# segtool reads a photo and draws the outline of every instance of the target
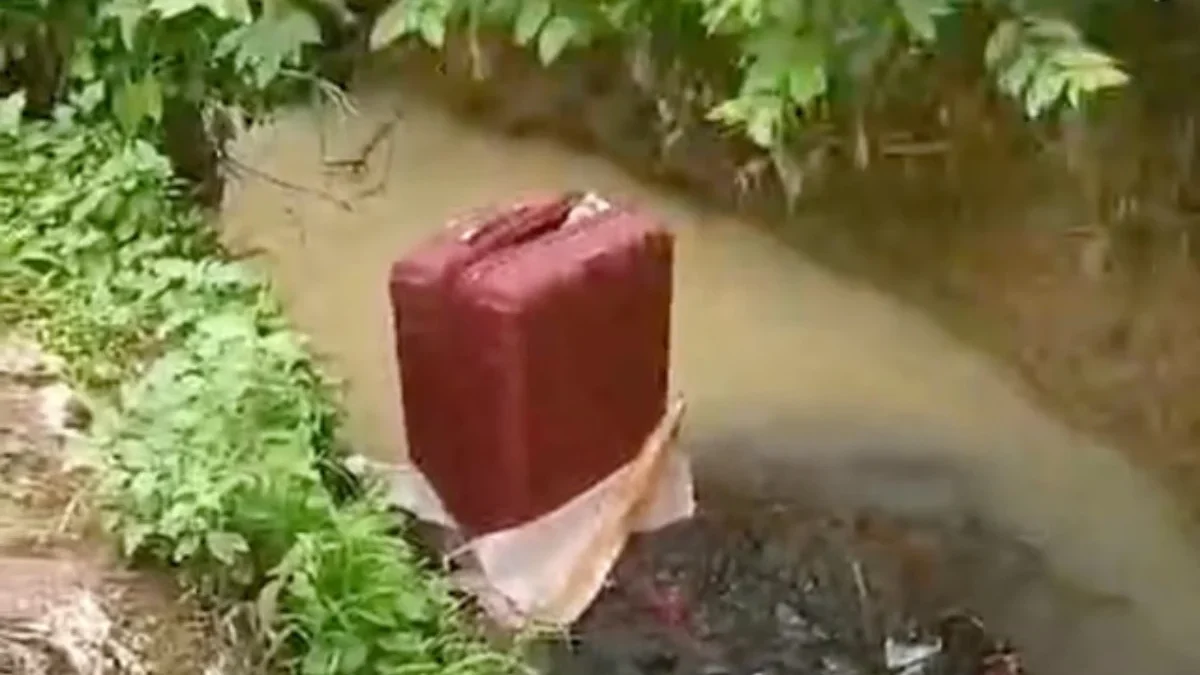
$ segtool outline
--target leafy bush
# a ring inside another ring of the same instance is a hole
[[[329,85],[310,71],[322,39],[321,18],[330,14],[308,10],[327,8],[323,0],[19,0],[0,4],[0,97],[16,94],[36,117],[81,117],[116,121],[125,135],[147,139],[164,150],[179,177],[187,182],[191,196],[207,206],[220,206],[224,185],[221,157],[238,124],[259,119],[276,106],[306,91],[330,91]]]
[[[249,0],[20,0],[0,6],[0,55],[8,55],[0,63],[18,63],[33,54],[47,61],[49,51],[63,72],[25,68],[14,74],[10,89],[52,86],[59,95],[71,92],[94,105],[101,104],[130,132],[161,122],[167,100],[178,99],[204,105],[231,103],[256,108],[269,99],[273,86],[293,72],[322,39],[318,18],[304,8],[314,4],[284,0],[253,2]]]
[[[510,672],[517,665],[504,655],[482,648],[478,642],[463,639],[464,631],[446,588],[431,594],[429,581],[411,550],[399,545],[386,534],[395,524],[376,509],[355,505],[335,515],[331,528],[304,535],[275,571],[275,578],[258,605],[270,614],[279,607],[307,651],[297,670],[308,675],[329,675],[345,673],[403,673],[412,675],[475,672]]]
[[[102,494],[110,503],[109,530],[121,532],[127,556],[143,551],[198,573],[204,587],[215,590],[222,583],[234,582],[236,593],[261,580],[282,557],[300,533],[319,525],[332,509],[313,460],[329,453],[322,445],[331,412],[321,395],[321,388],[295,335],[285,331],[262,332],[242,305],[202,319],[186,342],[160,358],[122,394],[122,409],[99,423],[95,443],[103,458]]]
[[[708,48],[729,56],[737,71],[738,85],[710,110],[710,118],[743,130],[758,146],[774,147],[808,120],[820,117],[839,104],[854,106],[870,96],[886,74],[920,61],[921,55],[942,48],[945,34],[962,33],[971,17],[983,12],[993,31],[987,60],[1001,91],[1021,101],[1030,117],[1042,115],[1060,103],[1079,105],[1085,95],[1122,84],[1126,78],[1113,59],[1087,46],[1072,24],[1055,16],[1027,12],[1024,3],[1011,0],[960,2],[949,0],[877,0],[873,2],[846,2],[842,0],[602,0],[594,3],[571,0],[393,0],[372,28],[371,45],[379,49],[412,34],[440,48],[450,27],[474,30],[487,25],[510,31],[515,42],[532,46],[544,64],[553,62],[568,48],[615,37],[635,50],[650,42],[668,40],[673,51],[666,66]],[[1063,13],[1073,6],[1059,3]]]
[[[389,532],[390,517],[376,494],[359,492],[347,501],[329,487],[340,459],[335,439],[339,418],[330,389],[295,334],[288,329],[268,290],[239,265],[221,261],[212,235],[197,215],[169,195],[173,184],[167,163],[148,143],[128,139],[112,124],[79,125],[62,121],[25,123],[14,133],[0,133],[0,316],[4,325],[28,329],[69,358],[82,381],[105,387],[125,383],[98,413],[92,446],[103,513],[126,553],[177,567],[215,602],[236,602],[255,597],[265,626],[293,658],[296,670],[308,673],[493,673],[511,670],[514,664],[479,641],[457,617],[447,585],[420,567],[404,541]]]
[[[194,213],[179,210],[166,196],[173,186],[166,160],[145,142],[124,143],[112,127],[89,129],[63,124],[22,126],[0,136],[0,217],[6,225],[0,229],[0,282],[7,292],[0,304],[0,316],[7,324],[18,320],[39,330],[39,337],[71,363],[76,379],[91,387],[110,387],[161,341],[190,326],[206,308],[200,303],[255,293],[245,272],[196,257],[216,250],[215,242]]]

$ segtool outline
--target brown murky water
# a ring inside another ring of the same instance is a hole
[[[634,199],[678,228],[678,261],[673,384],[690,399],[685,441],[703,472],[756,491],[765,485],[846,506],[868,505],[899,513],[952,518],[973,516],[1039,550],[1046,563],[1036,579],[980,590],[979,598],[1002,628],[1028,649],[1037,672],[1152,675],[1200,672],[1200,560],[1160,491],[1114,451],[1067,429],[1032,406],[1009,375],[938,330],[927,319],[866,287],[838,278],[810,263],[750,224],[706,212],[665,193],[640,185],[606,162],[542,142],[502,138],[463,124],[414,94],[393,91],[363,95],[358,114],[328,130],[325,151],[334,158],[353,156],[383,121],[402,111],[389,147],[381,147],[363,175],[323,167],[316,116],[308,111],[290,114],[240,143],[237,156],[276,180],[246,174],[229,199],[222,226],[234,249],[262,248],[261,263],[277,284],[294,319],[345,382],[353,440],[374,456],[397,459],[405,452],[384,285],[388,264],[457,211],[533,189],[581,187]],[[317,194],[280,187],[279,181],[317,188],[350,201],[349,209]]]

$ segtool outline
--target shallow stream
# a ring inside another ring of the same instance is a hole
[[[993,624],[1025,648],[1032,671],[1046,675],[1171,675],[1200,672],[1200,558],[1161,491],[1114,450],[1070,431],[1030,403],[1011,374],[945,334],[920,314],[867,287],[833,275],[777,242],[761,228],[701,209],[680,198],[638,183],[602,159],[571,152],[549,142],[501,137],[463,123],[415,93],[394,90],[359,93],[359,115],[321,126],[311,111],[292,112],[240,142],[234,154],[248,167],[228,198],[222,224],[227,242],[236,251],[262,250],[258,260],[280,289],[291,315],[345,383],[352,438],[366,452],[389,461],[402,457],[404,444],[384,282],[390,262],[457,212],[530,190],[583,187],[633,200],[663,217],[678,233],[677,287],[674,314],[673,385],[690,400],[683,441],[702,474],[749,493],[770,490],[833,509],[874,507],[895,515],[979,523],[1040,558],[1034,574],[981,575],[968,597]],[[360,172],[321,160],[353,157],[378,128],[399,112],[393,131]]]

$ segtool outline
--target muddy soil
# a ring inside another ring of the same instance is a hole
[[[167,574],[127,569],[119,560],[88,505],[88,474],[71,463],[68,443],[89,420],[85,406],[65,394],[56,363],[29,343],[7,338],[0,341],[0,672],[27,675],[117,675],[208,673],[227,675],[238,672],[240,656],[225,646],[222,629],[210,614],[188,599]]]

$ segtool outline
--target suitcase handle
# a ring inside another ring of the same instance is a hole
[[[583,196],[577,192],[570,192],[552,201],[534,201],[503,212],[484,215],[477,223],[458,235],[458,240],[468,248],[467,252],[456,262],[459,269],[470,265],[484,257],[503,249],[518,245],[559,228],[575,205]]]

